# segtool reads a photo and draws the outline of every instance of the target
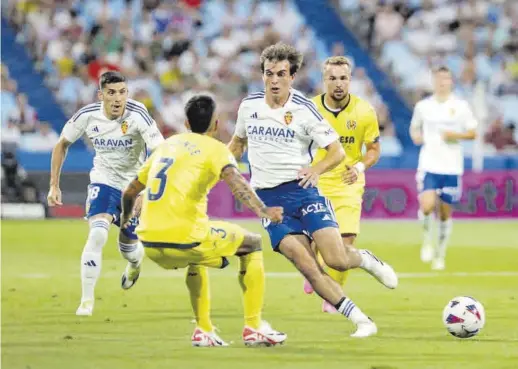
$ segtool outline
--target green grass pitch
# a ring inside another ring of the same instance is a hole
[[[245,348],[241,342],[242,318],[241,297],[236,275],[236,259],[227,270],[211,270],[213,320],[224,339],[233,342],[230,348],[191,348],[189,339],[194,327],[183,273],[162,271],[147,259],[139,283],[128,292],[120,289],[120,276],[125,265],[116,248],[117,230],[111,229],[109,243],[105,248],[102,274],[97,286],[94,317],[76,317],[74,313],[80,298],[79,259],[87,233],[86,222],[78,220],[55,221],[2,221],[2,369],[65,369],[201,368],[252,369],[256,368],[439,369],[476,368],[509,369],[518,367],[518,222],[455,222],[445,272],[433,273],[419,261],[420,228],[416,222],[364,222],[358,245],[371,250],[393,265],[401,276],[399,288],[393,291],[387,290],[361,270],[352,273],[345,290],[362,309],[376,321],[380,332],[377,336],[361,340],[349,338],[354,326],[341,316],[330,316],[320,312],[321,303],[317,297],[303,295],[302,279],[283,257],[273,252],[265,241],[265,263],[268,274],[264,316],[275,328],[289,334],[285,346],[272,348]],[[468,295],[479,299],[486,307],[487,325],[477,337],[466,340],[456,339],[447,333],[441,322],[442,310],[448,300],[457,295]],[[257,220],[243,223],[246,228],[263,233]]]

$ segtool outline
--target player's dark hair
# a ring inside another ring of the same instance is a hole
[[[185,106],[185,114],[191,128],[192,132],[201,134],[206,132],[209,127],[216,109],[216,104],[213,98],[209,96],[205,95],[197,95],[188,100]]]
[[[100,78],[99,83],[100,89],[102,89],[108,84],[123,82],[126,82],[126,78],[124,75],[117,71],[110,71],[103,73]]]
[[[290,75],[294,75],[301,67],[303,60],[303,55],[299,52],[292,46],[281,42],[270,46],[264,49],[260,57],[261,70],[264,74],[264,65],[266,61],[275,62],[287,60],[290,65]]]
[[[445,72],[450,73],[451,75],[451,70],[446,66],[442,65],[437,67],[433,70],[434,73]]]

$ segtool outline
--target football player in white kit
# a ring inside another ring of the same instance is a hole
[[[100,76],[99,102],[82,107],[65,125],[58,142],[52,151],[50,189],[48,195],[48,206],[62,205],[59,183],[61,170],[69,146],[85,134],[89,137],[95,150],[95,156],[90,176],[86,209],[90,229],[81,259],[82,299],[76,314],[88,316],[92,315],[94,303],[94,288],[101,271],[102,249],[107,241],[110,224],[120,226],[121,192],[129,182],[135,178],[138,170],[145,160],[148,149],[152,151],[165,140],[143,104],[128,98],[128,91],[125,77],[118,72],[109,71]],[[122,278],[122,288],[128,289],[137,281],[140,271],[140,264],[144,255],[143,246],[139,243],[134,230],[138,222],[137,210],[131,226],[122,231],[119,237],[119,250],[128,263]]]
[[[421,250],[421,258],[423,262],[432,262],[432,270],[443,270],[445,266],[445,260],[447,243],[452,230],[451,205],[459,201],[462,193],[461,177],[464,169],[464,158],[461,140],[473,140],[476,135],[477,122],[467,101],[461,99],[453,94],[453,78],[450,70],[444,66],[433,71],[434,91],[433,95],[418,102],[415,107],[410,127],[410,134],[415,145],[422,145],[419,157],[418,171],[416,176],[419,193],[420,215],[423,219],[424,233],[424,238]],[[432,238],[432,226],[433,214],[438,207],[439,222],[438,245],[434,246]]]
[[[239,160],[248,145],[248,156],[251,167],[251,183],[266,206],[282,206],[284,210],[283,223],[274,223],[263,219],[263,226],[268,231],[273,249],[291,261],[321,297],[333,305],[343,315],[351,320],[358,327],[353,337],[366,337],[377,333],[376,325],[343,292],[341,287],[325,273],[318,263],[310,244],[312,238],[326,265],[341,271],[359,267],[367,271],[389,288],[396,288],[398,280],[392,268],[367,251],[344,247],[330,202],[320,194],[316,186],[319,175],[337,166],[346,156],[338,140],[338,136],[329,124],[319,113],[313,102],[292,87],[293,80],[302,63],[302,55],[291,46],[280,43],[266,48],[261,55],[261,68],[266,91],[252,94],[243,100],[239,108],[235,133],[229,145],[230,150]],[[310,166],[315,146],[326,148],[327,156],[316,165]]]

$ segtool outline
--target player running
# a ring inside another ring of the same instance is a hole
[[[346,157],[344,161],[332,170],[322,175],[319,180],[318,187],[322,194],[329,199],[335,213],[343,244],[347,248],[352,248],[355,240],[360,230],[360,223],[363,195],[365,187],[365,170],[371,167],[378,161],[380,154],[379,129],[375,110],[368,102],[348,92],[351,79],[352,65],[350,60],[342,55],[328,58],[324,63],[323,74],[325,93],[317,96],[312,99],[321,115],[330,123],[340,137],[339,141],[346,153]],[[343,287],[345,283],[348,272],[339,271],[329,268],[327,274]],[[313,161],[313,165],[317,165],[326,155],[326,149],[319,148]],[[337,313],[336,309],[328,302],[324,300],[322,310],[329,313]],[[311,286],[306,280],[304,288],[306,293],[313,293]],[[361,154],[364,144],[366,148],[365,155]]]
[[[95,156],[90,176],[90,182],[86,204],[86,211],[90,230],[81,258],[82,299],[75,315],[88,316],[93,314],[94,300],[94,288],[101,271],[102,251],[107,240],[110,224],[120,225],[121,191],[136,174],[146,157],[146,149],[153,150],[163,141],[163,137],[143,104],[128,98],[128,91],[125,77],[118,72],[109,71],[103,74],[100,79],[100,88],[98,94],[99,102],[88,105],[78,111],[64,126],[60,139],[52,151],[50,189],[47,197],[49,206],[62,205],[62,197],[59,183],[61,170],[69,146],[85,134],[89,137],[95,150]],[[120,234],[118,242],[121,254],[129,262],[122,277],[122,288],[128,289],[137,281],[144,252],[134,232],[137,221],[134,217],[131,225]]]
[[[186,280],[197,325],[192,337],[193,346],[228,346],[214,331],[210,318],[210,302],[207,267],[225,268],[228,264],[227,256],[238,255],[240,263],[239,280],[243,292],[245,323],[243,338],[245,345],[275,345],[283,343],[287,337],[284,333],[277,332],[261,319],[264,294],[264,269],[260,235],[249,233],[238,225],[226,222],[209,220],[207,213],[207,194],[221,178],[227,183],[235,197],[261,217],[273,222],[281,222],[283,207],[266,207],[237,169],[235,159],[224,144],[216,140],[218,122],[215,102],[209,96],[195,96],[186,103],[187,128],[193,132],[180,134],[167,139],[156,151],[140,170],[137,178],[132,181],[124,192],[122,202],[122,219],[131,228],[130,219],[136,196],[144,189],[142,208],[137,234],[145,248],[146,255],[161,267],[167,269],[188,268]]]
[[[468,103],[453,94],[453,78],[450,70],[446,67],[441,67],[433,72],[434,88],[434,94],[418,102],[415,107],[410,129],[410,134],[415,145],[422,145],[419,156],[418,171],[416,176],[419,193],[420,212],[423,219],[424,237],[421,252],[421,261],[426,262],[432,261],[432,270],[443,270],[445,266],[445,260],[447,244],[452,230],[451,206],[460,200],[462,192],[461,178],[464,168],[464,158],[461,140],[475,140],[477,123]],[[438,204],[439,221],[438,244],[435,248],[432,239],[432,216]]]
[[[377,333],[376,325],[343,292],[341,287],[321,269],[310,246],[310,237],[315,241],[317,250],[321,254],[326,265],[340,271],[359,267],[365,269],[387,287],[396,288],[398,280],[392,268],[366,250],[344,248],[329,200],[319,194],[316,185],[320,175],[333,169],[344,160],[345,155],[336,133],[317,110],[314,103],[292,88],[293,80],[302,63],[302,55],[291,46],[280,43],[266,48],[261,55],[261,68],[266,91],[253,94],[243,100],[239,109],[235,133],[229,146],[236,158],[240,158],[247,145],[252,177],[252,185],[267,206],[284,206],[284,219],[279,225],[263,218],[263,226],[268,231],[273,249],[283,254],[302,274],[310,283],[317,294],[334,306],[342,314],[351,320],[358,327],[353,337],[365,337]],[[326,149],[326,154],[315,166],[310,166],[313,145]]]

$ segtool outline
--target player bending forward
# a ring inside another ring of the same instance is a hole
[[[266,48],[261,55],[261,63],[265,92],[255,93],[244,99],[239,108],[235,134],[230,144],[230,149],[237,158],[241,157],[247,145],[252,177],[252,185],[267,206],[283,206],[285,215],[280,225],[263,218],[263,226],[268,231],[273,249],[289,259],[309,282],[317,294],[334,306],[339,312],[351,320],[358,327],[353,337],[365,337],[377,333],[376,325],[343,292],[340,286],[322,270],[310,246],[310,237],[315,241],[317,250],[321,254],[326,265],[342,272],[359,266],[374,276],[387,287],[396,288],[398,279],[391,267],[374,256],[369,251],[343,247],[342,241],[334,215],[327,199],[319,194],[316,184],[320,175],[331,170],[344,160],[345,155],[336,133],[318,111],[313,103],[291,87],[295,75],[302,63],[302,55],[292,47],[281,43]],[[319,163],[311,167],[311,151],[314,143],[328,151]]]
[[[468,103],[453,94],[453,78],[450,70],[445,67],[441,67],[433,72],[434,86],[434,94],[418,102],[415,107],[410,129],[411,137],[415,144],[422,145],[419,156],[418,171],[416,176],[419,193],[420,212],[423,219],[424,237],[421,252],[421,258],[423,262],[432,262],[432,270],[443,270],[445,266],[445,260],[447,244],[452,230],[451,205],[459,201],[462,193],[461,177],[464,169],[464,158],[461,140],[473,140],[476,136],[476,129],[477,123]],[[439,221],[438,246],[433,246],[432,237],[432,217],[438,202]]]
[[[240,261],[239,280],[243,292],[245,323],[243,338],[245,345],[274,345],[283,343],[287,337],[284,333],[277,332],[261,319],[264,294],[264,269],[260,235],[250,233],[235,224],[218,221],[210,221],[207,215],[207,196],[212,187],[221,179],[227,183],[236,197],[259,216],[273,222],[282,222],[282,207],[266,207],[237,169],[235,159],[224,144],[215,139],[218,125],[215,102],[209,96],[195,96],[186,103],[187,126],[192,132],[174,136],[166,140],[147,161],[124,192],[122,201],[123,213],[122,217],[127,227],[131,227],[130,219],[137,194],[145,188],[141,215],[137,233],[145,249],[146,255],[161,267],[167,269],[188,268],[186,279],[197,324],[191,340],[194,346],[228,346],[215,332],[210,319],[210,303],[208,273],[206,267],[223,268],[229,264],[227,257],[237,255]]]
[[[75,314],[86,316],[92,315],[94,304],[94,289],[101,271],[103,247],[107,241],[110,224],[120,225],[121,191],[135,176],[146,157],[146,147],[152,150],[164,141],[154,121],[141,103],[128,98],[128,91],[125,77],[117,72],[105,72],[100,79],[100,88],[98,95],[100,102],[88,105],[78,111],[65,125],[58,142],[52,151],[50,188],[48,196],[48,206],[62,205],[59,183],[61,169],[67,153],[68,147],[84,134],[89,137],[95,150],[95,157],[90,176],[86,209],[90,230],[81,258],[82,299]],[[144,252],[134,232],[137,219],[133,217],[131,226],[126,228],[119,236],[119,250],[128,263],[122,278],[122,288],[128,289],[137,281]]]
[[[329,199],[335,213],[344,248],[352,248],[355,240],[360,230],[360,222],[363,196],[365,185],[365,176],[364,171],[372,166],[378,161],[380,154],[379,129],[376,114],[372,106],[368,102],[348,92],[351,79],[352,64],[350,60],[343,56],[336,56],[327,59],[324,63],[323,74],[325,93],[317,96],[312,99],[320,113],[332,126],[340,136],[340,143],[346,153],[346,159],[338,166],[321,176],[318,183],[318,188],[325,197]],[[339,271],[329,268],[328,275],[343,287],[345,283],[348,272]],[[313,165],[317,165],[326,155],[326,150],[321,148],[316,153]],[[322,310],[329,313],[337,313],[336,309],[328,302],[324,300]],[[306,280],[304,288],[306,293],[313,293],[311,286]],[[365,144],[367,153],[362,154],[362,149]]]

